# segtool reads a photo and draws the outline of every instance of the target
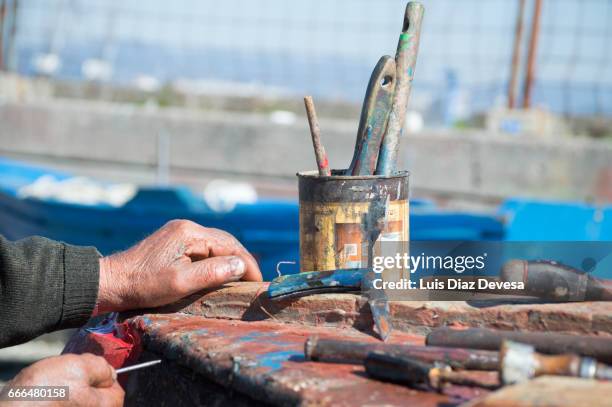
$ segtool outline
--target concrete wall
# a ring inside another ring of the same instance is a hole
[[[163,109],[101,102],[51,99],[18,103],[6,102],[0,105],[0,154],[25,159],[114,180],[127,180],[144,183],[154,183],[158,158],[157,143],[158,134],[168,134],[171,181],[202,187],[209,179],[217,177],[245,179],[254,182],[262,189],[271,193],[294,193],[296,171],[315,167],[306,118],[298,117],[294,124],[276,124],[269,115],[167,108]],[[612,169],[612,143],[576,138],[537,139],[495,135],[478,132],[426,131],[420,134],[407,136],[402,145],[403,165],[411,170],[413,190],[441,194],[497,198],[520,195],[524,196],[590,199],[596,194],[596,183],[605,171]],[[333,167],[344,167],[350,162],[357,122],[322,118],[321,123],[323,139]]]

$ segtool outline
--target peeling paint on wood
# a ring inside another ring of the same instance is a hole
[[[259,401],[276,405],[391,405],[437,406],[442,404],[451,406],[483,394],[484,390],[452,385],[441,394],[413,390],[405,387],[372,380],[366,377],[362,366],[341,364],[323,364],[304,360],[304,341],[312,332],[327,338],[350,338],[368,341],[376,341],[372,337],[352,331],[344,332],[334,329],[303,327],[272,322],[247,322],[211,319],[181,314],[135,316],[129,323],[141,332],[146,349],[161,355],[166,359],[226,388],[242,393]]]

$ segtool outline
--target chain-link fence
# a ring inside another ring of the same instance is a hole
[[[406,0],[311,0],[304,2],[277,0],[174,0],[0,0],[2,10],[2,67],[28,75],[46,75],[60,79],[85,80],[134,85],[144,89],[154,89],[169,83],[183,90],[234,94],[313,94],[319,98],[361,101],[372,68],[382,54],[394,54]],[[412,100],[413,107],[443,121],[451,105],[455,115],[467,116],[507,102],[520,0],[425,0],[426,14]],[[612,52],[612,0],[543,0],[534,63],[532,106],[544,106],[553,111],[573,115],[612,115],[612,70],[609,65]],[[523,89],[531,39],[535,0],[527,0],[524,5],[523,34],[519,42],[517,90]]]

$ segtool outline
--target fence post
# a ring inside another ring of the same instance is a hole
[[[4,71],[4,37],[5,26],[6,4],[6,0],[0,0],[0,71]]]
[[[523,107],[526,109],[530,107],[531,103],[532,89],[535,76],[535,60],[536,58],[540,24],[540,20],[542,4],[542,0],[535,0],[532,21],[531,33],[529,47],[527,65],[527,70],[524,90],[523,103]]]
[[[520,65],[520,54],[523,34],[524,16],[525,0],[518,0],[518,12],[516,21],[513,51],[511,66],[511,75],[508,90],[508,108],[513,110],[516,106],[516,95]]]

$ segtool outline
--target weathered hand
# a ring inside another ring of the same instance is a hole
[[[123,406],[124,392],[117,381],[115,370],[104,358],[90,354],[75,355],[71,354],[44,359],[24,369],[12,380],[6,384],[4,390],[25,386],[68,386],[68,400],[19,402],[19,405],[30,405],[38,407],[57,406]],[[7,406],[13,404],[8,402]]]
[[[173,302],[204,288],[219,286],[226,282],[241,280],[261,281],[262,277],[258,266],[252,255],[229,233],[216,229],[206,228],[188,220],[175,220],[168,223],[147,238],[128,250],[100,259],[100,284],[98,298],[97,313],[159,306]]]

